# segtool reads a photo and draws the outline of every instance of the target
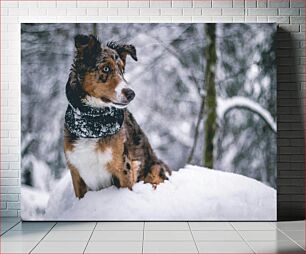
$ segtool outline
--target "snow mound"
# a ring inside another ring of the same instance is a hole
[[[209,169],[201,167],[189,165],[178,171],[173,173],[169,180],[153,189],[151,185],[140,182],[134,185],[133,191],[123,188],[119,189],[113,186],[96,192],[92,191],[88,192],[83,199],[79,200],[75,198],[69,171],[66,175],[58,184],[54,191],[51,193],[45,214],[43,220],[65,220],[65,221],[76,220],[187,220],[276,220],[276,190],[250,178],[236,174]]]

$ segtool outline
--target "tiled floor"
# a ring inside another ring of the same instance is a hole
[[[17,219],[9,218],[1,218],[1,253],[125,253],[247,253],[305,253],[305,221],[285,222],[201,222],[89,222],[21,222]]]

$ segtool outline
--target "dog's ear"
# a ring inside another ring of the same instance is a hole
[[[91,35],[87,36],[88,35],[80,35],[80,34],[75,36],[75,45],[77,52],[78,56],[79,56],[85,65],[91,66],[95,65],[97,56],[100,54],[101,50],[101,44],[95,36]]]
[[[118,54],[124,63],[124,64],[126,63],[126,59],[127,55],[130,55],[135,61],[139,60],[137,58],[136,49],[133,45],[129,44],[119,44],[115,42],[111,41],[112,42],[108,42],[107,45],[108,47],[115,50]]]

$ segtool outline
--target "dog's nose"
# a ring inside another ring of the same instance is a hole
[[[123,88],[125,89],[122,89],[122,92],[129,102],[133,100],[135,96],[135,92],[131,89],[127,88]]]

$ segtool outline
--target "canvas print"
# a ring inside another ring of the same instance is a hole
[[[276,220],[277,135],[276,116],[276,65],[275,46],[276,24],[117,24],[85,23],[55,24],[21,24],[21,151],[22,155],[21,166],[21,214],[23,220],[68,221],[86,220],[103,221],[170,221]]]

